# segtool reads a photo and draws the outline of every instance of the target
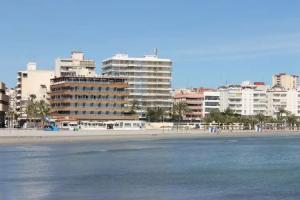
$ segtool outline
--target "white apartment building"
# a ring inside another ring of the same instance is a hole
[[[34,95],[36,98],[36,100],[43,100],[47,101],[48,94],[47,94],[50,90],[50,79],[55,77],[54,76],[54,71],[48,70],[38,70],[37,67],[36,63],[30,61],[27,65],[27,70],[25,71],[19,71],[18,74],[17,79],[16,96],[17,100],[16,101],[16,109],[19,114],[24,117],[24,110],[31,95]]]
[[[96,70],[95,61],[93,60],[85,59],[83,53],[78,51],[73,51],[70,58],[57,58],[55,61],[55,76],[58,77],[67,76],[71,77],[80,76],[92,77],[96,76]]]
[[[210,113],[211,112],[215,111],[219,111],[220,109],[220,91],[204,91],[203,96],[203,109],[202,113],[203,117],[204,117]]]
[[[280,109],[283,109],[297,116],[300,116],[300,91],[295,89],[292,89],[288,90],[284,88],[280,87],[273,87],[268,90],[268,115],[271,116],[275,117],[278,113]]]
[[[297,89],[298,87],[298,80],[299,76],[295,75],[292,75],[284,73],[281,73],[273,75],[272,80],[272,86],[280,86],[287,90],[292,89]]]
[[[268,106],[267,89],[268,87],[261,83],[253,84],[247,81],[242,83],[241,85],[232,85],[220,87],[218,90],[220,93],[220,111],[224,111],[229,108],[238,114],[245,115],[251,115],[262,114],[266,115],[267,113]]]
[[[111,76],[119,76],[127,78],[129,86],[128,90],[129,92],[129,101],[131,102],[134,100],[138,101],[140,109],[138,112],[141,118],[144,118],[146,109],[150,107],[159,107],[168,109],[172,108],[171,82],[172,78],[172,61],[169,59],[164,59],[160,58],[156,55],[147,55],[143,57],[130,57],[126,54],[116,54],[116,55],[103,61],[102,66],[103,74]]]

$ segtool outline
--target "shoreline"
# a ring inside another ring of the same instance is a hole
[[[207,131],[199,130],[182,130],[178,132],[175,130],[130,130],[132,131],[127,130],[117,131],[118,130],[80,131],[77,132],[69,131],[49,132],[41,130],[29,130],[9,129],[0,130],[0,146],[19,145],[53,144],[75,143],[86,142],[94,142],[117,141],[130,141],[149,140],[172,139],[188,139],[211,138],[234,137],[261,137],[276,136],[280,137],[289,136],[300,136],[300,131],[296,130],[287,130],[265,131],[261,132],[247,131],[224,131],[217,133],[211,133]]]

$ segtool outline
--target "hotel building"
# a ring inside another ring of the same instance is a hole
[[[158,107],[170,110],[172,106],[171,84],[172,74],[172,61],[169,59],[162,59],[155,55],[150,55],[142,57],[130,57],[126,54],[118,54],[114,56],[103,61],[102,66],[102,70],[104,75],[110,76],[125,77],[128,81],[128,88],[126,89],[129,93],[129,102],[133,102],[135,100],[138,102],[140,110],[138,112],[141,118],[145,118],[145,112],[147,108]]]
[[[48,96],[47,93],[49,92],[50,88],[50,79],[54,77],[54,71],[48,70],[38,70],[37,67],[36,63],[32,62],[31,62],[27,64],[27,70],[25,71],[19,71],[18,74],[17,78],[16,97],[16,108],[17,112],[21,115],[21,118],[25,118],[25,111],[24,113],[28,100],[33,94],[36,98],[36,100],[43,100],[47,101]]]
[[[272,83],[273,87],[276,86],[280,86],[287,90],[292,89],[297,89],[298,87],[298,80],[299,76],[295,75],[291,75],[284,73],[281,73],[273,75],[272,79]]]
[[[6,88],[4,83],[0,82],[0,128],[6,127],[5,126],[5,114],[8,110],[9,104],[9,98],[6,94]]]
[[[85,59],[83,53],[78,51],[73,51],[70,58],[57,58],[55,61],[55,76],[58,77],[63,77],[68,76],[72,77],[79,76],[86,76],[91,77],[96,76],[96,70],[95,61],[91,60]]]
[[[106,120],[134,120],[138,119],[138,115],[129,115],[128,101],[128,84],[124,78],[118,77],[105,77],[107,76],[99,77],[58,77],[51,79],[51,90],[50,94],[51,114],[54,119],[63,120],[73,119],[77,121],[90,120],[97,120],[101,121]]]

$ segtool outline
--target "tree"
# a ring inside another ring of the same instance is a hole
[[[46,120],[46,116],[50,115],[49,114],[50,109],[48,104],[43,100],[41,100],[35,103],[35,104],[37,111],[38,116],[41,120],[43,124],[43,126]]]
[[[167,111],[160,107],[155,107],[153,108],[147,108],[146,116],[149,121],[152,122],[157,122],[162,121],[164,116],[166,112]]]
[[[132,114],[137,114],[137,110],[139,110],[140,109],[139,104],[139,102],[138,101],[134,99],[131,103],[130,105],[130,109],[128,113],[134,115]]]
[[[293,114],[289,112],[288,112],[286,116],[286,120],[285,120],[289,127],[291,130],[291,128],[294,129],[294,126],[297,125],[298,121],[298,118]]]
[[[173,120],[175,120],[179,121],[183,120],[183,116],[187,113],[190,112],[190,111],[186,103],[183,102],[173,103],[172,116]]]

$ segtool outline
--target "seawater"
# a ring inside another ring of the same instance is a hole
[[[257,200],[264,199],[276,200],[289,199],[300,200],[300,137],[237,137],[233,138],[211,138],[148,140],[97,142],[89,142],[64,144],[0,146],[0,200],[57,200],[61,199],[84,200],[104,199],[111,200],[127,199],[146,200],[164,199],[173,200],[198,199],[211,200],[218,199],[222,200],[249,199]]]

